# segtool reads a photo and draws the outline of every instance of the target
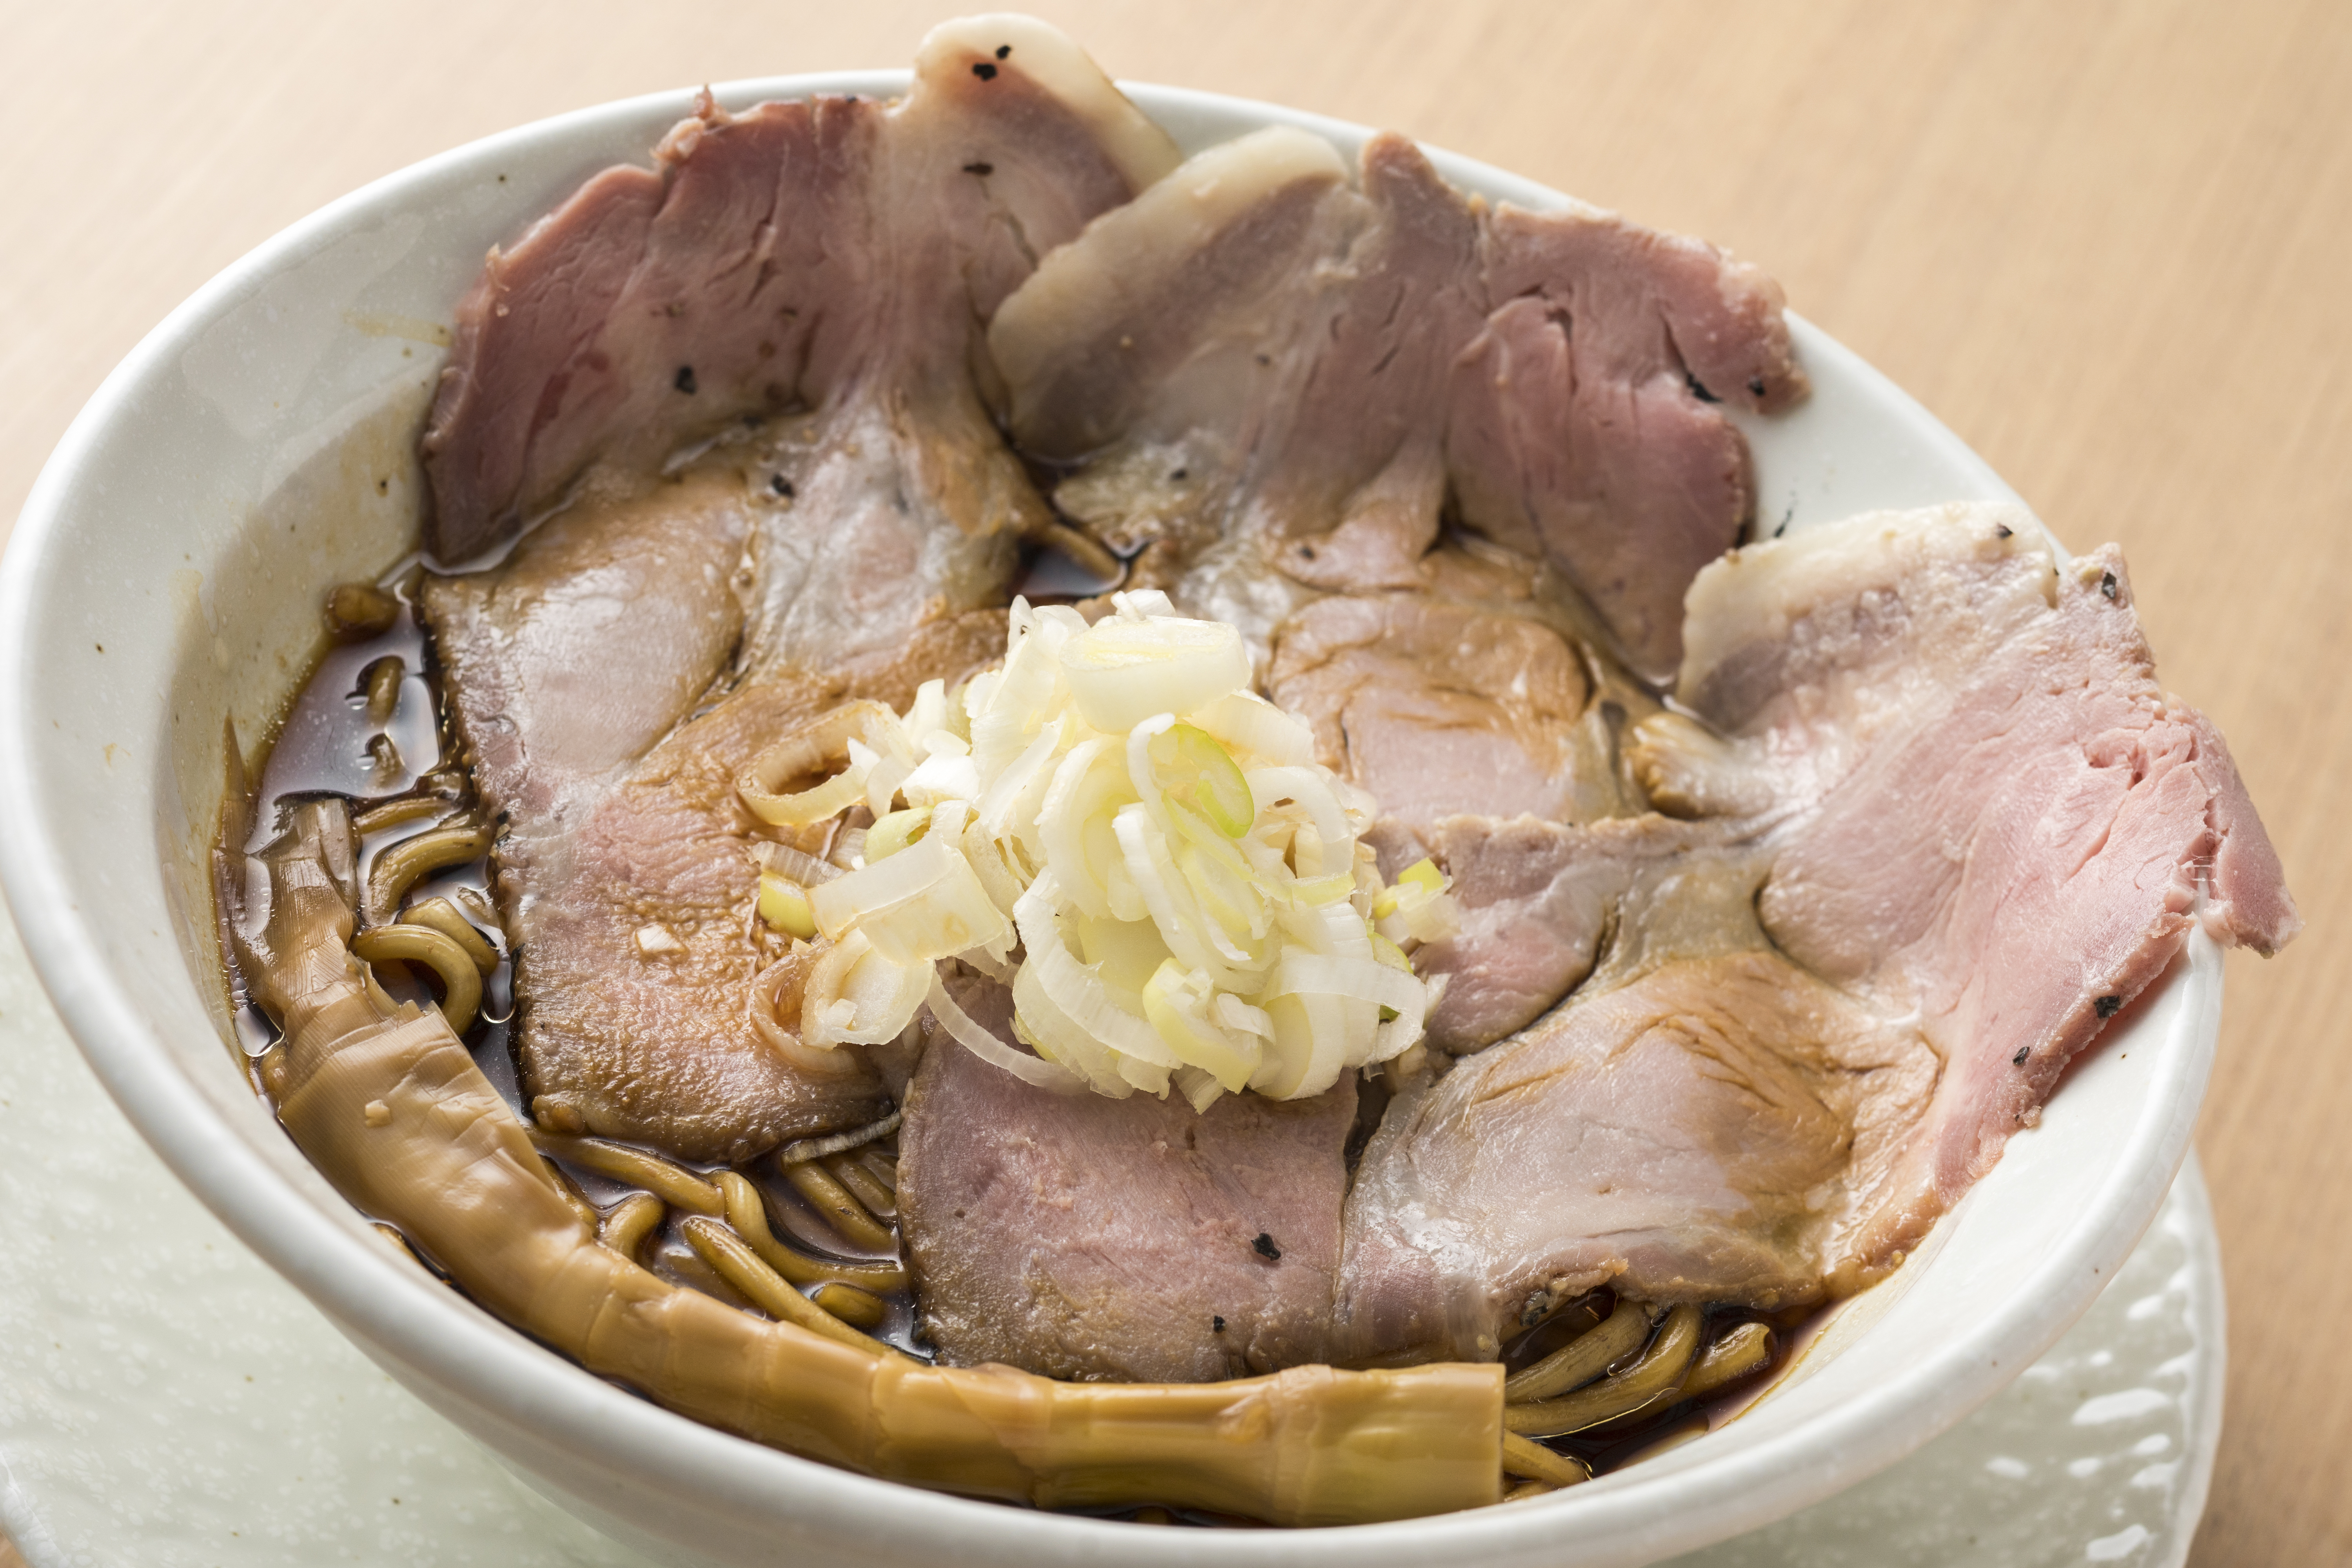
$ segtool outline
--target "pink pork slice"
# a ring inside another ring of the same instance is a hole
[[[1311,604],[1280,627],[1268,689],[1275,700],[1312,725],[1322,762],[1374,795],[1383,815],[1418,830],[1465,811],[1508,818],[1525,813],[1560,821],[1580,816],[1578,731],[1593,691],[1580,650],[1558,631],[1534,619],[1413,593],[1328,597]]]
[[[1007,377],[1015,439],[1042,457],[1079,466],[1055,500],[1171,591],[1181,606],[1240,624],[1262,652],[1275,625],[1317,590],[1419,587],[1450,494],[1465,526],[1535,563],[1549,562],[1591,605],[1634,668],[1661,679],[1675,667],[1681,593],[1702,564],[1739,538],[1754,501],[1744,444],[1718,405],[1777,411],[1804,395],[1774,283],[1706,245],[1657,234],[1587,206],[1541,215],[1486,206],[1447,186],[1411,142],[1381,134],[1363,149],[1358,187],[1330,148],[1303,132],[1274,130],[1197,155],[1145,198],[1097,220],[1008,299],[990,334]]]
[[[1723,833],[1653,815],[1618,766],[1615,709],[1655,704],[1545,615],[1533,595],[1455,599],[1435,592],[1410,591],[1329,596],[1309,604],[1278,628],[1268,689],[1272,698],[1312,724],[1321,762],[1371,794],[1381,814],[1370,836],[1389,876],[1429,855],[1452,877],[1459,929],[1416,955],[1423,973],[1447,976],[1447,988],[1428,1019],[1430,1042],[1456,1055],[1486,1046],[1532,1022],[1590,972],[1618,899],[1642,867]],[[1456,591],[1493,588],[1498,571],[1475,568],[1444,553],[1431,558]]]
[[[1352,1073],[1314,1100],[1278,1103],[1255,1095],[1226,1096],[1198,1115],[1180,1095],[1108,1100],[1088,1093],[1063,1096],[1030,1086],[945,1037],[934,1036],[912,1082],[900,1136],[899,1218],[929,1341],[950,1365],[999,1362],[1059,1378],[1195,1382],[1246,1375],[1331,1359],[1329,1331],[1347,1173],[1344,1155],[1359,1098]],[[998,986],[960,987],[968,1008],[1009,1042],[1010,996]]]
[[[828,95],[728,114],[707,99],[655,149],[655,167],[617,166],[596,176],[509,248],[495,252],[457,312],[457,337],[422,447],[436,502],[427,544],[445,563],[465,563],[562,498],[594,463],[645,472],[742,417],[836,404],[853,384],[898,406],[899,424],[988,422],[971,377],[979,330],[1045,251],[1174,166],[1175,148],[1063,34],[1025,17],[995,16],[942,24],[923,40],[909,96],[896,104]],[[998,457],[977,487],[984,500],[1019,469]],[[961,454],[948,453],[930,489],[953,489]],[[1034,514],[1036,500],[1015,490],[1012,505]]]
[[[867,694],[902,706],[923,678],[955,679],[999,654],[1018,536],[1051,519],[983,404],[985,318],[1049,247],[1177,161],[1173,147],[1058,32],[1017,17],[944,25],[924,42],[910,94],[898,104],[829,97],[728,114],[707,103],[657,148],[655,168],[607,171],[491,263],[468,300],[425,444],[437,506],[432,546],[446,561],[499,543],[549,506],[558,513],[485,571],[432,581],[425,596],[451,712],[484,803],[504,826],[495,857],[501,919],[518,955],[520,1067],[535,1110],[561,1128],[649,1142],[687,1158],[742,1161],[784,1139],[872,1119],[885,1086],[866,1072],[813,1080],[763,1046],[744,1013],[750,980],[775,951],[753,921],[752,823],[734,796],[733,779],[782,730],[843,699]]]
[[[1766,949],[1737,950],[1668,961],[1619,985],[1590,987],[1530,1028],[1399,1097],[1365,1154],[1349,1203],[1338,1336],[1341,1355],[1356,1360],[1490,1359],[1543,1306],[1605,1284],[1643,1300],[1744,1301],[1769,1308],[1816,1300],[1852,1200],[1876,1192],[1894,1149],[1934,1084],[1935,1060],[1916,1031],[1892,1026]]]
[[[1779,834],[1774,868],[1758,900],[1762,924],[1784,952],[1836,984],[1916,1006],[1945,1065],[1936,1095],[1887,1193],[1853,1243],[1852,1267],[1866,1274],[1911,1246],[1995,1161],[2012,1132],[2032,1124],[2069,1061],[2167,968],[2198,924],[2218,941],[2274,954],[2300,928],[2280,863],[2218,731],[2158,683],[2120,552],[2107,545],[2059,568],[2033,521],[2017,510],[1981,506],[1863,518],[1739,553],[1693,589],[1694,621],[1713,616],[1716,629],[1684,670],[1685,700],[1716,724],[1801,766],[1810,806]],[[1760,694],[1736,673],[1765,662],[1776,671],[1773,690]]]
[[[2275,952],[2299,926],[2276,858],[2212,726],[2157,686],[2119,554],[2103,549],[2060,570],[2033,520],[2016,508],[1959,506],[1856,519],[1738,552],[1701,574],[1691,593],[1680,700],[1721,731],[1682,759],[1714,773],[1746,771],[1732,796],[1771,804],[1749,816],[1681,823],[1689,851],[1638,869],[1595,973],[1550,1016],[1393,1107],[1366,1154],[1349,1203],[1340,1311],[1348,1354],[1485,1353],[1531,1293],[1609,1281],[1639,1297],[1782,1302],[1853,1289],[1884,1275],[2034,1119],[2070,1059],[2168,965],[2198,923],[2220,940]],[[1626,947],[1674,943],[1672,908],[1755,926],[1752,939],[1652,963]],[[1759,868],[1706,899],[1658,901],[1645,890],[1715,864]],[[1727,1009],[1694,965],[1747,964],[1753,1004]],[[1674,784],[1672,748],[1652,747],[1662,784]],[[1658,1193],[1682,1194],[1680,1214],[1642,1205]],[[1806,1096],[1769,1089],[1773,1081],[1821,1083]]]

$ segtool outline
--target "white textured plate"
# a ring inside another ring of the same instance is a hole
[[[409,1388],[584,1515],[707,1563],[766,1564],[782,1553],[927,1568],[950,1553],[973,1563],[1342,1563],[1370,1568],[1475,1557],[1489,1563],[1632,1564],[1729,1538],[1881,1472],[1990,1398],[2092,1304],[2156,1214],[2182,1159],[2211,1061],[2221,1000],[2219,954],[2200,937],[2166,983],[2131,1010],[1911,1263],[1847,1317],[1846,1344],[1728,1428],[1589,1485],[1521,1505],[1342,1531],[1174,1533],[996,1508],[841,1473],[730,1437],[630,1396],[529,1342],[396,1259],[303,1160],[249,1091],[223,1046],[206,871],[224,712],[249,737],[298,676],[325,584],[375,572],[404,549],[416,494],[412,437],[435,363],[434,339],[485,251],[608,162],[636,158],[691,102],[682,92],[604,106],[492,138],[396,174],[306,218],[210,283],[139,345],[77,419],[30,495],[0,577],[0,864],[31,955],[89,1060],[150,1144],[228,1226]],[[1748,422],[1768,526],[1803,526],[1864,508],[2009,495],[1983,463],[1899,390],[1815,330],[1795,323],[1816,395],[1787,418]],[[1276,121],[1302,125],[1351,149],[1364,131],[1271,106],[1139,86],[1136,100],[1192,146]],[[740,83],[719,95],[734,105],[817,90],[894,92],[904,72]],[[1483,165],[1438,154],[1439,168],[1467,188],[1541,208],[1566,199]],[[93,1205],[53,1246],[102,1247],[122,1205]],[[234,1419],[268,1424],[298,1393],[246,1399]],[[198,1476],[229,1458],[196,1435],[181,1461]],[[154,1311],[168,1315],[196,1297],[148,1276]],[[136,1251],[111,1253],[133,1278],[146,1263]],[[60,1376],[91,1375],[60,1349]]]

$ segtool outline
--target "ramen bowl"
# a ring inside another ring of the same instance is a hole
[[[301,1156],[253,1090],[223,985],[211,868],[231,743],[250,752],[308,669],[327,585],[377,575],[415,550],[425,490],[415,448],[458,301],[486,254],[607,164],[637,160],[693,100],[682,91],[602,106],[487,139],[380,181],[294,226],[216,278],[146,337],[81,412],[35,486],[0,573],[0,879],[57,1009],[126,1114],[194,1193],[385,1370],[563,1507],[659,1558],[684,1563],[1643,1563],[1758,1527],[1882,1469],[1958,1421],[2031,1363],[2087,1307],[2150,1221],[2183,1158],[2213,1055],[2222,985],[2218,953],[2203,935],[2070,1073],[2044,1113],[1892,1279],[1834,1313],[1764,1395],[1713,1432],[1585,1485],[1522,1503],[1394,1523],[1313,1531],[1168,1531],[983,1503],[852,1475],[696,1424],[604,1382],[499,1321],[395,1253]],[[1814,395],[1789,416],[1745,418],[1765,519],[1796,530],[1871,508],[2016,498],[1978,457],[1883,376],[1806,322],[1790,323]],[[1368,130],[1258,102],[1135,85],[1129,94],[1190,152],[1271,123],[1303,127],[1353,154]],[[750,80],[716,90],[728,107],[822,92],[898,93],[905,72]],[[1487,166],[1433,151],[1438,170],[1468,191],[1542,210],[1568,198]]]

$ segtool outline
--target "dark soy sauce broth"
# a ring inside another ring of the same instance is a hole
[[[1122,570],[1108,577],[1060,549],[1049,543],[1024,548],[1015,592],[1034,605],[1075,603],[1108,593],[1121,586],[1127,575],[1121,562]]]
[[[1768,1311],[1727,1303],[1706,1306],[1700,1340],[1693,1364],[1719,1339],[1748,1322],[1759,1322],[1773,1330],[1772,1351],[1759,1367],[1700,1398],[1677,1400],[1643,1409],[1579,1432],[1536,1441],[1586,1463],[1596,1477],[1618,1469],[1665,1444],[1699,1436],[1735,1415],[1788,1366],[1804,1329],[1828,1310],[1822,1305]],[[1507,1343],[1502,1358],[1507,1372],[1515,1373],[1560,1349],[1609,1317],[1617,1300],[1605,1288],[1565,1303],[1541,1322]],[[1647,1340],[1616,1363],[1621,1369],[1635,1361],[1651,1342]]]
[[[412,793],[441,766],[446,739],[427,637],[415,617],[413,598],[415,571],[398,573],[392,590],[401,607],[391,627],[377,636],[328,647],[284,716],[261,769],[248,850],[258,848],[278,830],[278,803],[338,795],[352,801],[356,810]],[[396,705],[382,721],[368,714],[370,671],[385,658],[398,658],[403,669]]]

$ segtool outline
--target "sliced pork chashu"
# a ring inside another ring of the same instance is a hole
[[[1486,207],[1447,186],[1409,141],[1382,134],[1364,148],[1359,189],[1326,142],[1278,127],[1201,153],[1137,202],[1098,219],[1004,302],[990,335],[1011,391],[1013,431],[1025,448],[1078,468],[1055,500],[1191,610],[1239,623],[1263,653],[1273,627],[1314,589],[1419,586],[1450,495],[1463,524],[1534,562],[1551,562],[1591,604],[1636,668],[1664,678],[1676,658],[1681,593],[1699,566],[1736,541],[1753,510],[1744,445],[1716,404],[1778,410],[1803,394],[1773,283],[1707,247],[1655,234],[1589,208],[1541,215]]]
[[[1591,979],[1533,1026],[1399,1100],[1365,1155],[1349,1204],[1340,1302],[1349,1354],[1482,1353],[1536,1290],[1612,1282],[1637,1297],[1787,1302],[1853,1289],[1883,1274],[2035,1118],[2067,1062],[2165,968],[2198,921],[2221,940],[2274,952],[2299,926],[2276,858],[2210,725],[2157,686],[2120,557],[2108,548],[2059,569],[2036,523],[2015,508],[1958,506],[1855,519],[1741,551],[1706,569],[1693,586],[1679,699],[1707,724],[1677,716],[1636,726],[1634,771],[1692,821],[1653,816],[1596,826],[1683,846],[1664,858],[1645,851],[1614,891],[1615,933]],[[1617,877],[1574,828],[1519,823],[1503,852],[1531,879]]]
[[[1945,1064],[1936,1095],[1855,1251],[1874,1263],[1906,1248],[1993,1163],[2014,1131],[2032,1124],[2067,1063],[2165,969],[2200,922],[2219,941],[2274,953],[2300,927],[2278,859],[2217,731],[2158,683],[2120,552],[2110,545],[2059,567],[2037,524],[2017,509],[1957,505],[1924,513],[1870,515],[1740,552],[1703,574],[1691,596],[1694,641],[1679,689],[1688,706],[1763,756],[1800,810],[1774,833],[1773,868],[1757,900],[1762,924],[1782,952],[1834,984],[1916,1011]]]
[[[1034,454],[1082,465],[1055,492],[1058,505],[1137,565],[1131,582],[1170,586],[1186,610],[1238,623],[1265,656],[1280,630],[1272,687],[1277,700],[1309,712],[1336,766],[1379,795],[1404,844],[1465,811],[1594,819],[1626,809],[1595,709],[1596,681],[1573,635],[1577,614],[1537,602],[1557,571],[1547,550],[1433,551],[1450,483],[1445,445],[1458,363],[1485,330],[1485,250],[1507,244],[1401,139],[1381,137],[1365,155],[1361,195],[1326,143],[1271,132],[1204,153],[1046,259],[997,315],[990,343],[1009,386],[1014,436]],[[1316,1112],[1311,1151],[1286,1114],[1268,1120],[1213,1107],[1215,1161],[1171,1152],[1181,1107],[1053,1100],[984,1067],[934,1058],[921,1070],[909,1111],[901,1197],[931,1334],[947,1352],[1083,1375],[1216,1375],[1328,1353],[1320,1243],[1275,1261],[1232,1251],[1238,1217],[1209,1174],[1219,1162],[1288,1194],[1299,1214],[1330,1206],[1305,1233],[1336,1232],[1349,1103]],[[1464,984],[1465,1029],[1490,1028],[1478,1044],[1528,1020],[1590,967],[1601,918],[1580,910],[1570,949],[1501,1007]],[[1785,401],[1800,387],[1781,337],[1758,350],[1753,401]],[[1676,372],[1670,391],[1728,441],[1730,479],[1745,486],[1738,439]],[[1720,502],[1727,543],[1747,508],[1744,487]],[[1765,341],[1780,331],[1775,296],[1755,326]],[[1457,955],[1464,973],[1484,967],[1468,942]],[[1182,1240],[1193,1268],[1171,1264],[1171,1237]],[[1317,600],[1336,588],[1400,591]]]
[[[742,633],[745,612],[730,579],[761,518],[740,477],[701,473],[630,502],[583,507],[535,531],[499,571],[433,584],[426,593],[447,695],[483,800],[503,821],[496,850],[497,896],[517,966],[520,1054],[526,1091],[558,1125],[643,1137],[700,1156],[802,1124],[829,1125],[871,1108],[877,1089],[866,1074],[820,1082],[804,1079],[750,1037],[740,999],[759,965],[740,913],[753,878],[719,778],[681,795],[676,772],[645,767],[728,664]],[[678,944],[656,958],[646,942]]]
[[[598,175],[489,264],[458,311],[457,338],[423,444],[436,507],[427,542],[443,561],[463,563],[560,498],[595,463],[645,471],[742,416],[837,405],[853,384],[925,427],[967,420],[979,407],[969,374],[976,331],[1047,250],[1175,165],[1175,148],[1063,34],[1029,18],[998,15],[945,23],[923,40],[908,99],[896,103],[827,95],[730,114],[708,101],[659,143],[652,169],[620,165]],[[977,484],[983,499],[1001,481],[958,468],[1018,471],[955,449],[928,455],[926,491],[945,496]],[[1034,509],[1034,500],[1014,486],[1010,504]]]
[[[1446,989],[1428,1019],[1428,1043],[1456,1056],[1479,1050],[1532,1024],[1591,974],[1620,917],[1621,902],[1643,878],[1685,856],[1720,852],[1740,842],[1745,833],[1711,825],[1696,826],[1646,813],[1576,825],[1525,816],[1506,819],[1470,815],[1448,817],[1426,837],[1427,849],[1450,879],[1458,921],[1455,931],[1419,949],[1414,961],[1425,974],[1446,976]]]
[[[1050,527],[1048,512],[997,434],[978,391],[985,316],[1047,247],[1175,162],[1173,149],[1065,38],[1034,22],[985,17],[935,30],[903,102],[824,98],[729,115],[708,104],[661,143],[655,168],[602,174],[489,268],[462,312],[457,343],[426,438],[439,554],[461,559],[558,500],[571,504],[494,569],[435,582],[426,593],[451,709],[485,802],[506,824],[497,859],[501,914],[518,954],[520,1065],[536,1110],[561,1126],[653,1142],[688,1157],[741,1160],[787,1137],[870,1117],[883,1089],[862,1069],[815,1081],[773,1057],[744,1017],[747,983],[766,957],[749,915],[755,879],[732,778],[790,723],[857,695],[904,704],[921,679],[955,678],[998,655],[1017,536]],[[660,478],[677,445],[716,434],[708,454]]]
[[[1367,1152],[1349,1206],[1339,1339],[1344,1353],[1360,1360],[1490,1359],[1528,1317],[1529,1303],[1609,1285],[1640,1300],[1745,1301],[1771,1308],[1819,1299],[1853,1187],[1871,1189],[1934,1080],[1935,1060],[1915,1032],[1891,1026],[1767,949],[1666,963],[1621,988],[1577,996],[1528,1031],[1462,1062],[1448,1076],[1400,1096]]]
[[[1579,797],[1608,784],[1612,771],[1604,740],[1599,752],[1580,732],[1594,687],[1577,645],[1539,620],[1415,593],[1332,596],[1312,604],[1280,626],[1267,689],[1276,702],[1312,724],[1321,761],[1374,795],[1383,815],[1412,829],[1428,830],[1444,817],[1472,812],[1505,818],[1526,814],[1565,822],[1605,815],[1610,806]]]
[[[1423,973],[1446,975],[1447,987],[1427,1021],[1430,1042],[1451,1053],[1476,1050],[1530,1023],[1590,973],[1619,897],[1644,865],[1724,833],[1651,816],[1617,759],[1617,735],[1630,716],[1656,703],[1544,616],[1537,602],[1453,599],[1430,591],[1333,595],[1311,603],[1277,629],[1269,689],[1275,700],[1313,724],[1320,761],[1372,795],[1382,815],[1371,836],[1389,875],[1428,855],[1453,879],[1459,929],[1417,954]],[[1450,586],[1491,585],[1438,555]]]
[[[1344,1150],[1358,1110],[1353,1074],[1314,1100],[1277,1102],[1255,1094],[1224,1097],[1198,1115],[1182,1097],[1059,1095],[1029,1085],[946,1039],[927,1049],[908,1099],[898,1172],[901,1233],[919,1290],[926,1334],[950,1365],[1000,1362],[1057,1378],[1208,1382],[1331,1360],[1330,1325],[1348,1175]],[[985,985],[966,998],[972,1013],[1010,1042],[1010,995]]]

